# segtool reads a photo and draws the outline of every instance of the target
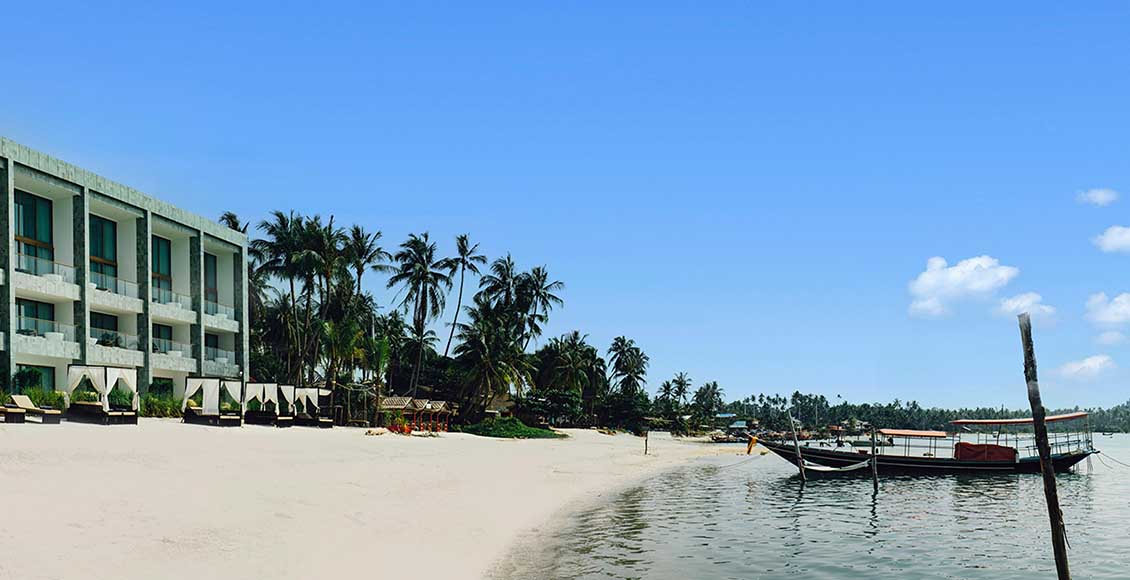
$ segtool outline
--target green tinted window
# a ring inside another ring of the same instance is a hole
[[[153,324],[153,337],[157,339],[172,340],[172,327],[170,326],[159,324]]]
[[[23,254],[49,260],[54,260],[53,250],[52,201],[23,191],[17,190],[14,197],[15,201],[15,235],[18,240],[18,251]]]
[[[205,346],[212,348],[219,348],[219,339],[218,335],[211,334],[205,333]]]
[[[21,372],[27,370],[35,371],[39,375],[38,384],[31,387],[38,388],[49,391],[55,390],[55,369],[52,367],[19,364],[16,371]]]
[[[114,331],[118,331],[118,320],[117,316],[95,312],[91,312],[91,326],[96,329]]]
[[[53,321],[55,319],[54,306],[53,304],[24,299],[17,299],[17,313],[22,317]]]
[[[204,253],[204,286],[206,299],[213,301],[217,301],[217,257],[211,254]]]
[[[167,239],[157,236],[153,236],[152,241],[152,266],[154,285],[159,288],[167,289],[171,289],[171,242]]]

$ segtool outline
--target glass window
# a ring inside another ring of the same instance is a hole
[[[155,339],[172,340],[172,327],[167,325],[157,324],[153,324],[153,336]]]
[[[219,349],[219,339],[218,335],[207,333],[205,335],[205,346],[211,348]]]
[[[54,308],[53,304],[24,299],[17,299],[17,311],[19,316],[23,317],[50,321],[54,321],[55,317]]]
[[[170,240],[157,236],[153,236],[152,241],[152,261],[153,283],[155,287],[167,290],[171,290],[172,286],[171,277],[171,244]]]
[[[118,325],[118,317],[113,315],[95,312],[91,312],[91,326],[96,329],[102,330],[113,331],[115,332],[119,330]]]
[[[90,257],[92,271],[98,274],[115,277],[117,276],[116,246],[116,222],[94,215],[90,215]],[[95,276],[95,282],[100,283],[99,276]]]
[[[15,233],[18,253],[46,260],[54,260],[53,244],[52,201],[23,191],[16,190],[14,195],[15,203]]]
[[[205,299],[213,302],[217,302],[218,295],[217,282],[217,259],[215,255],[204,253],[204,279]]]
[[[49,391],[55,391],[55,369],[51,367],[31,365],[17,364],[17,372],[21,372],[27,370],[36,371],[39,375],[39,380],[37,385],[33,385],[32,388],[37,388]]]

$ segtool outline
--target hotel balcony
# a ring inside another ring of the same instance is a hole
[[[90,342],[89,357],[93,362],[115,366],[141,366],[144,361],[143,353],[139,350],[140,346],[139,336],[107,329],[91,328],[88,340]]]
[[[120,278],[96,272],[91,272],[90,286],[94,291],[90,293],[89,298],[92,305],[117,313],[141,313],[143,309],[142,301],[138,298],[139,294],[138,284]]]
[[[69,324],[48,320],[17,316],[16,334],[13,338],[13,348],[16,352],[50,357],[70,359],[77,359],[80,355],[79,345],[75,340],[75,327]]]
[[[239,332],[240,326],[235,317],[235,308],[209,300],[205,302],[204,323],[207,328],[221,330],[234,333]]]
[[[153,352],[152,361],[154,367],[166,370],[192,373],[196,373],[196,361],[193,357],[191,345],[166,339],[153,338],[152,343]]]
[[[151,315],[154,320],[168,322],[195,323],[197,319],[196,314],[192,307],[192,301],[190,297],[164,288],[151,287],[151,294],[152,300]]]
[[[76,274],[74,267],[61,263],[20,253],[16,253],[16,258],[13,279],[18,295],[44,299],[54,299],[79,300],[80,296],[79,287],[75,284]]]
[[[239,367],[237,363],[235,353],[232,351],[214,347],[205,347],[205,355],[204,374],[212,376],[239,377]]]

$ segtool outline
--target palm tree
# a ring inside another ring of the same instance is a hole
[[[353,225],[350,230],[348,238],[343,247],[344,258],[355,274],[356,292],[358,296],[362,294],[362,278],[365,271],[370,269],[376,272],[384,272],[390,268],[382,262],[391,259],[391,255],[378,244],[382,234],[379,230],[368,234],[361,226]]]
[[[634,394],[639,392],[646,382],[645,378],[649,357],[645,354],[635,345],[634,341],[623,336],[615,337],[608,351],[610,358],[609,362],[612,368],[612,374],[620,391],[625,394]]]
[[[686,404],[690,387],[692,386],[692,382],[686,372],[678,372],[672,381],[673,390],[672,395],[680,404]]]
[[[466,380],[461,398],[465,401],[470,419],[478,418],[494,396],[507,394],[511,386],[517,386],[532,383],[532,366],[528,358],[523,353],[510,317],[499,312],[486,296],[481,293],[474,298],[475,305],[467,307],[468,322],[459,324],[460,344],[455,347],[455,353],[466,372]]]
[[[302,240],[305,218],[292,211],[288,214],[276,210],[271,213],[271,220],[262,220],[257,227],[265,234],[265,238],[253,240],[251,244],[251,250],[257,252],[264,260],[261,267],[267,273],[288,282],[290,290],[288,295],[290,306],[290,314],[287,318],[289,325],[287,330],[288,342],[292,348],[287,348],[287,380],[295,383],[301,374],[302,362],[300,357],[296,366],[293,361],[294,347],[302,343],[302,337],[298,330],[296,281],[301,275],[302,269],[297,257],[303,249]]]
[[[249,224],[241,222],[237,214],[230,211],[225,211],[220,217],[218,221],[223,225],[233,230],[246,234],[248,230]]]
[[[436,244],[430,241],[427,232],[419,236],[412,233],[393,257],[398,264],[387,284],[389,288],[399,285],[403,285],[404,296],[401,306],[406,312],[411,304],[414,336],[424,337],[426,323],[442,313],[445,303],[446,290],[450,290],[452,283],[450,276],[445,273],[446,268],[443,259],[436,259]],[[417,349],[417,359],[410,386],[413,398],[415,398],[420,365],[423,354],[423,341],[419,341]]]
[[[497,259],[491,264],[489,273],[480,278],[480,293],[489,299],[492,303],[499,304],[509,307],[513,305],[517,298],[519,275],[515,264],[509,252],[504,258]]]
[[[457,303],[449,336],[443,356],[447,358],[458,320],[464,286],[464,279],[466,271],[470,271],[476,275],[481,274],[477,264],[485,264],[487,260],[486,256],[478,253],[479,243],[471,245],[468,234],[461,234],[456,237],[457,251],[457,256],[444,260],[445,264],[449,271],[449,275],[454,275],[455,270],[459,269],[459,289]]]
[[[539,323],[546,321],[550,311],[555,306],[563,306],[563,300],[554,293],[563,290],[565,286],[563,282],[559,281],[550,282],[547,268],[543,266],[534,267],[528,274],[521,277],[524,292],[530,308],[527,312],[527,334],[524,347],[528,347],[530,340],[541,334]]]

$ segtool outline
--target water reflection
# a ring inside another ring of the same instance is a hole
[[[543,548],[542,564],[511,575],[517,579],[772,579],[787,578],[890,579],[917,578],[1022,579],[1054,573],[1041,476],[1017,474],[883,477],[877,493],[868,477],[815,478],[802,485],[792,466],[782,461],[758,461],[732,469],[715,465],[699,465],[662,475],[625,492],[607,504],[582,511]],[[1116,471],[1097,463],[1089,476],[1084,468],[1057,478],[1071,544],[1071,565],[1077,576],[1105,580],[1130,577],[1130,564],[1124,556],[1130,549],[1130,495],[1129,470]],[[1103,445],[1112,455],[1130,458],[1130,436],[1103,440]]]

